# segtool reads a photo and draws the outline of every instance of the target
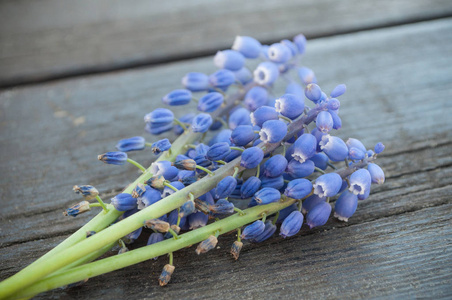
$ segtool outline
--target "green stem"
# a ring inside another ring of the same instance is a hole
[[[96,198],[99,203],[102,207],[105,212],[108,212],[108,210],[105,204],[101,198],[97,195],[96,194]]]
[[[259,178],[260,176],[260,164],[258,164],[256,170],[256,177]]]
[[[278,211],[275,216],[272,222],[273,225],[275,225],[279,217],[280,213],[280,211]]]
[[[180,191],[172,185],[171,186],[170,182],[166,181],[163,183],[163,185],[168,187],[174,191],[176,191],[174,192]]]
[[[188,129],[185,124],[176,118],[174,118],[174,122],[176,123],[183,128],[184,132],[187,132]]]
[[[242,152],[246,149],[244,149],[237,147],[231,146],[230,149],[233,150],[237,150]]]
[[[234,207],[234,211],[238,212],[238,214],[243,215],[246,213],[242,210],[236,207]]]
[[[127,162],[128,162],[140,169],[141,171],[146,172],[146,168],[137,162],[129,158],[127,158]]]
[[[212,176],[214,173],[211,171],[199,165],[196,165],[196,168],[205,172]]]
[[[314,167],[315,171],[316,171],[322,174],[326,174],[327,173],[323,170],[317,167]]]
[[[237,241],[240,242],[241,242],[241,237],[240,239],[241,233],[241,227],[238,227],[237,230]]]
[[[145,142],[145,146],[150,147],[152,147],[152,143],[148,142]]]
[[[222,160],[217,160],[219,161],[215,161],[215,162],[223,165],[228,164],[226,162]]]
[[[232,176],[233,177],[235,178],[237,175],[240,169],[237,167],[235,167],[234,170],[234,172]]]
[[[290,123],[292,123],[292,120],[291,119],[286,117],[282,115],[277,116],[281,119],[285,120]]]
[[[172,265],[173,265],[173,252],[170,252],[169,255],[169,264]]]
[[[180,237],[178,235],[173,229],[169,228],[168,231],[169,232],[173,235],[174,239],[178,239]]]

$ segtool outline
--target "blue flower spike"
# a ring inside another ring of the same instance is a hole
[[[291,94],[286,94],[281,97],[277,99],[276,100],[275,107],[277,112],[278,112],[282,115],[293,120],[300,116],[303,112],[305,107],[303,98],[299,98],[298,96]]]
[[[238,51],[243,54],[246,58],[252,58],[250,59],[258,58],[260,55],[262,46],[260,42],[255,39],[251,37],[245,36],[236,36],[232,46],[232,49]]]
[[[124,165],[127,161],[127,157],[128,159],[127,153],[119,151],[114,151],[116,152],[109,152],[99,155],[98,156],[98,160],[99,160],[107,164],[120,165]]]
[[[151,147],[153,153],[156,154],[160,154],[160,153],[168,150],[171,148],[171,144],[167,138],[163,139],[153,143]]]
[[[166,95],[162,98],[162,101],[166,104],[172,106],[176,106],[185,105],[189,103],[191,101],[192,97],[192,93],[190,90],[184,89],[176,89]]]
[[[294,211],[288,215],[284,220],[281,226],[280,231],[280,235],[284,238],[292,236],[298,233],[303,223],[303,218],[304,220],[303,214],[299,211]]]
[[[253,72],[254,76],[254,80],[257,84],[262,85],[271,85],[278,79],[279,75],[279,70],[276,64],[275,64],[271,62],[261,62]]]
[[[287,124],[284,122],[280,120],[268,120],[263,123],[260,132],[259,131],[260,140],[265,143],[277,143],[281,142],[287,133]]]
[[[207,75],[203,73],[197,72],[190,72],[185,75],[182,79],[182,85],[187,89],[193,92],[196,92],[208,90],[209,86],[209,80]]]
[[[254,146],[254,147],[247,148],[247,149],[243,151],[240,164],[243,167],[247,169],[252,169],[257,167],[261,162],[264,156],[263,150],[258,147]]]
[[[332,208],[330,204],[326,202],[321,202],[316,205],[307,213],[306,218],[306,222],[307,224],[311,229],[315,227],[324,225],[328,220],[332,210]]]
[[[358,196],[348,191],[344,191],[339,197],[336,202],[335,205],[335,210],[334,217],[335,217],[342,221],[347,222],[350,217],[354,214],[357,208],[358,202]]]
[[[221,69],[227,69],[233,71],[237,71],[241,69],[244,65],[245,61],[245,58],[243,54],[235,50],[225,50],[221,51],[218,51],[214,57],[214,65]]]
[[[145,147],[145,143],[146,143],[144,138],[140,136],[136,136],[134,137],[120,140],[116,145],[115,147],[120,151],[125,152],[143,150]]]
[[[341,176],[336,173],[328,173],[320,176],[316,179],[314,185],[313,184],[314,190],[314,194],[318,195],[320,197],[332,197],[336,195],[339,191],[342,185],[342,180]]]
[[[75,185],[74,187],[73,185],[73,190],[75,193],[80,194],[84,197],[85,200],[92,200],[97,198],[95,197],[99,195],[99,194],[98,190],[94,187],[90,185],[80,185],[82,186]]]
[[[224,97],[221,93],[215,92],[210,92],[200,98],[197,107],[197,109],[202,112],[212,112],[216,110],[222,105],[224,101]]]
[[[208,131],[209,127],[213,124],[213,120],[210,114],[205,113],[201,113],[197,115],[193,118],[193,120],[191,126],[192,131],[196,133],[197,132],[203,133]]]
[[[82,213],[89,211],[90,211],[90,203],[87,201],[83,201],[79,203],[76,203],[78,204],[72,206],[65,211],[63,213],[64,216],[71,216],[75,217]]]

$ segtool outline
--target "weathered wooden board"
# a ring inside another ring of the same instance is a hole
[[[447,0],[404,0],[364,1],[348,0],[339,2],[330,0],[308,1],[304,0],[276,1],[203,0],[189,1],[136,1],[131,5],[129,1],[90,1],[50,0],[38,1],[27,0],[23,1],[0,1],[0,86],[86,73],[169,61],[212,53],[221,48],[230,48],[235,35],[252,35],[265,42],[273,42],[283,38],[289,38],[302,31],[310,37],[316,37],[435,18],[452,15],[452,3]]]
[[[283,243],[278,237],[259,245],[246,247],[240,260],[235,264],[227,254],[232,237],[227,237],[220,242],[220,250],[198,257],[189,248],[176,255],[176,272],[169,288],[159,289],[155,281],[166,259],[150,262],[90,280],[83,288],[49,293],[41,297],[109,298],[114,297],[211,298],[218,295],[222,298],[292,297],[302,294],[310,298],[426,297],[450,297],[452,263],[450,253],[451,235],[449,222],[452,169],[450,152],[452,125],[449,121],[452,67],[451,60],[452,41],[449,37],[452,27],[452,21],[448,19],[314,40],[309,44],[308,53],[303,62],[314,69],[322,87],[329,92],[337,83],[346,82],[349,89],[342,99],[343,137],[353,136],[362,139],[368,146],[382,140],[388,148],[379,161],[386,172],[388,180],[383,186],[377,187],[369,200],[361,202],[357,212],[348,225],[332,220],[324,227],[311,231],[304,229],[302,234]],[[199,59],[151,68],[49,83],[30,87],[7,90],[0,94],[2,123],[0,129],[1,154],[3,158],[1,166],[1,200],[4,208],[0,214],[2,256],[1,279],[12,274],[41,255],[88,218],[82,216],[72,220],[62,218],[60,211],[77,198],[70,191],[72,184],[93,183],[105,196],[117,192],[138,174],[131,168],[105,166],[96,161],[96,154],[112,149],[117,139],[141,133],[143,113],[159,105],[158,98],[177,85],[179,77],[189,70],[213,71],[209,59]],[[150,160],[148,152],[135,155],[138,160]]]

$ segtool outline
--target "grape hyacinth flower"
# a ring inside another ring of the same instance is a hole
[[[168,139],[162,139],[152,144],[151,148],[154,154],[160,154],[161,152],[169,150],[171,148],[171,144]]]
[[[89,201],[83,201],[79,203],[75,205],[74,205],[69,208],[64,212],[63,213],[64,216],[71,216],[75,217],[80,214],[91,210]]]
[[[263,232],[265,228],[265,224],[262,220],[258,220],[253,223],[245,227],[240,237],[242,239],[253,239],[255,238]]]
[[[210,114],[202,113],[194,117],[191,126],[193,132],[198,132],[203,133],[207,131],[212,124],[213,122],[212,118]]]
[[[326,197],[319,197],[319,196],[315,194],[310,196],[302,202],[302,213],[305,214],[309,212],[312,209],[318,204],[326,201]]]
[[[317,103],[320,99],[322,95],[322,93],[321,89],[318,85],[314,83],[311,83],[307,85],[304,91],[304,94],[307,98],[315,103]]]
[[[376,154],[380,154],[385,148],[385,146],[380,142],[376,144],[374,150]]]
[[[216,110],[220,107],[224,100],[224,96],[220,93],[216,92],[210,92],[200,98],[197,106],[198,110],[204,112],[212,112]]]
[[[257,167],[260,163],[262,160],[264,156],[263,150],[257,147],[251,147],[243,151],[240,164],[243,167],[247,169],[251,169]]]
[[[267,187],[258,191],[255,195],[256,202],[260,205],[279,201],[281,197],[280,193],[276,188]]]
[[[254,128],[250,125],[239,125],[232,131],[231,138],[231,142],[235,144],[237,146],[244,146],[251,142],[255,137]]]
[[[369,163],[367,167],[368,170],[371,176],[372,183],[381,184],[383,184],[385,180],[385,176],[383,170],[378,165],[373,163]]]
[[[190,102],[192,98],[192,94],[190,90],[184,89],[176,89],[164,96],[162,99],[163,102],[168,105],[175,106],[185,105],[189,103]]]
[[[275,103],[276,111],[278,112],[282,115],[293,120],[294,119],[295,119],[303,113],[305,105],[304,106],[304,101],[303,99],[291,94],[286,94],[281,97],[277,99],[276,100],[276,105]]]
[[[155,125],[160,124],[165,125],[170,124],[172,123],[174,119],[174,115],[172,111],[168,109],[164,108],[158,108],[156,109],[150,113],[146,114],[144,118],[145,123],[149,123]]]
[[[310,84],[311,83],[316,83],[317,81],[317,80],[313,71],[310,69],[306,67],[302,67],[298,69],[298,75],[302,82],[306,85]]]
[[[98,160],[99,160],[107,164],[122,165],[126,163],[128,158],[127,153],[118,151],[114,152],[109,152],[102,154],[98,156]]]
[[[292,236],[298,233],[301,228],[303,221],[304,218],[301,212],[297,211],[293,211],[290,215],[285,218],[281,226],[280,231],[280,235],[284,238]]]
[[[229,70],[225,69],[220,69],[214,73],[209,76],[209,82],[213,87],[220,88],[225,88],[229,86],[235,82],[235,76],[233,72]]]
[[[193,92],[206,91],[209,87],[209,80],[207,75],[203,73],[197,72],[190,72],[185,75],[182,79],[182,85],[187,89]]]
[[[320,176],[316,179],[314,185],[313,184],[314,190],[314,194],[318,195],[320,197],[331,197],[336,195],[339,191],[342,185],[342,178],[336,173],[328,173]]]
[[[306,222],[307,224],[311,229],[315,227],[324,225],[328,220],[332,209],[330,204],[326,202],[320,202],[310,210],[308,212],[306,216]]]
[[[252,88],[246,93],[244,100],[245,107],[252,112],[259,108],[259,107],[264,106],[267,101],[268,97],[268,90],[260,86],[257,86]]]
[[[111,203],[117,211],[125,211],[133,209],[137,207],[137,199],[133,198],[131,194],[124,193],[120,193],[111,199]]]
[[[245,36],[236,36],[231,49],[236,50],[243,54],[246,58],[258,58],[261,52],[261,48],[262,46],[260,42],[255,39],[251,37]]]
[[[254,81],[260,85],[270,85],[272,84],[278,79],[279,75],[279,71],[277,65],[271,62],[263,62],[258,65],[254,72]]]
[[[262,127],[263,123],[269,120],[278,120],[278,113],[274,107],[266,106],[262,106],[258,108],[255,111],[250,114],[251,121],[254,126],[257,126]]]
[[[357,170],[351,174],[349,180],[350,184],[349,191],[356,195],[360,195],[362,196],[366,194],[366,192],[370,190],[371,182],[371,176],[368,170],[364,169],[361,169]]]
[[[89,200],[96,199],[96,195],[97,197],[99,194],[98,190],[94,187],[90,185],[83,185],[79,186],[75,185],[73,188],[73,191],[78,194],[80,194],[86,199],[84,200]]]
[[[271,221],[266,221],[265,224],[265,228],[263,232],[253,239],[250,239],[251,242],[259,243],[264,241],[270,238],[275,232],[277,228]]]
[[[339,197],[336,202],[335,205],[335,210],[334,217],[338,218],[339,220],[347,222],[350,217],[354,214],[357,208],[358,202],[358,196],[348,191],[344,191]]]
[[[280,142],[284,138],[287,133],[287,127],[286,123],[280,120],[269,120],[264,122],[261,129],[259,133],[260,139],[262,142],[267,143],[276,143]]]
[[[229,144],[225,142],[218,142],[210,147],[206,154],[206,158],[212,161],[216,161],[221,160],[227,155],[229,154],[231,150]]]
[[[268,177],[277,177],[283,174],[288,164],[287,160],[286,159],[283,155],[279,154],[273,156],[269,159],[263,164],[263,174]]]
[[[218,184],[215,189],[215,199],[225,198],[227,197],[233,192],[237,185],[237,181],[234,177],[230,176],[226,176],[228,177],[223,178]]]
[[[296,199],[300,199],[304,198],[309,195],[312,191],[313,187],[311,182],[307,179],[301,178],[302,179],[297,179],[290,181],[285,190],[284,193],[287,196]]]
[[[242,199],[251,197],[257,192],[261,185],[261,180],[258,178],[254,176],[251,176],[242,184],[241,189],[241,197]]]
[[[344,94],[346,91],[346,85],[344,84],[340,84],[336,86],[330,94],[331,99],[332,98],[335,98],[340,96]]]
[[[316,125],[318,129],[319,130],[324,133],[328,133],[333,127],[333,119],[331,115],[328,111],[322,111],[317,115],[316,120]]]
[[[330,160],[335,161],[341,161],[347,158],[348,156],[349,151],[347,146],[343,140],[341,138],[327,134],[327,135],[323,136],[321,141],[319,143],[320,147],[323,151],[329,158]]]
[[[250,112],[248,109],[242,107],[237,109],[232,112],[230,116],[228,121],[228,125],[231,130],[234,130],[237,126],[242,125],[251,125]]]
[[[143,137],[139,136],[135,136],[135,137],[120,140],[115,147],[120,151],[125,152],[133,151],[142,150],[145,148],[145,140]]]
[[[292,157],[299,162],[302,163],[312,157],[316,154],[317,141],[315,137],[311,134],[307,133],[305,133],[298,138],[293,145],[293,152]]]
[[[213,61],[216,66],[221,69],[227,69],[232,71],[236,71],[240,69],[244,66],[245,60],[245,59],[244,55],[239,52],[235,50],[225,50],[221,51],[218,51],[214,57]]]
[[[276,63],[284,63],[291,59],[292,57],[292,52],[290,48],[285,45],[281,43],[276,43],[271,45],[268,49],[268,56],[270,60]]]

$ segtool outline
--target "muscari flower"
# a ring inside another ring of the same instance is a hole
[[[260,177],[261,183],[261,187],[264,188],[268,187],[273,188],[278,190],[282,188],[284,185],[284,178],[281,174],[280,176],[274,177],[270,177],[262,176]]]
[[[279,154],[273,156],[269,159],[263,164],[263,174],[268,177],[277,177],[281,175],[285,170],[288,164],[287,160],[283,155]]]
[[[226,88],[235,82],[235,76],[233,72],[229,70],[225,69],[220,69],[214,73],[209,76],[209,82],[213,87],[222,88]]]
[[[128,157],[127,154],[128,153],[117,151],[113,152],[109,152],[99,155],[98,156],[98,160],[99,160],[107,164],[122,165],[126,163]]]
[[[280,235],[284,238],[292,236],[298,233],[301,228],[303,221],[303,215],[301,212],[297,211],[293,211],[290,215],[285,218],[280,228]]]
[[[90,211],[90,203],[87,201],[83,201],[79,203],[75,205],[74,205],[69,208],[64,212],[63,213],[64,216],[71,216],[75,217],[80,214],[85,212]]]
[[[321,202],[316,205],[309,211],[308,212],[306,216],[306,222],[307,224],[311,229],[317,226],[321,226],[325,224],[328,220],[332,209],[330,204],[325,202]]]
[[[351,149],[353,147],[358,149],[362,151],[362,152],[366,152],[367,151],[365,147],[361,141],[357,139],[353,138],[349,138],[346,142],[348,149]]]
[[[297,45],[293,42],[289,40],[285,39],[282,39],[280,43],[284,45],[290,49],[292,56],[296,56],[298,53],[298,49]]]
[[[207,224],[209,217],[209,216],[200,211],[189,215],[188,217],[188,221],[189,229],[193,230],[204,226]]]
[[[149,186],[148,186],[142,195],[137,198],[137,202],[138,208],[140,210],[153,204],[161,200],[162,199],[160,191]]]
[[[184,89],[177,89],[172,91],[163,97],[162,100],[165,104],[173,106],[185,105],[189,103],[192,98],[192,93],[190,90]]]
[[[219,199],[214,205],[210,205],[209,208],[209,214],[214,217],[217,217],[222,215],[231,214],[234,212],[234,204],[230,202],[225,199]]]
[[[293,211],[297,211],[298,210],[298,206],[297,203],[295,203],[291,205],[281,210],[280,210],[278,218],[276,222],[277,223],[282,223],[288,215],[290,215]]]
[[[236,71],[240,69],[244,66],[245,60],[245,58],[243,54],[235,50],[225,50],[221,51],[218,51],[214,57],[213,59],[215,66],[216,66],[221,69],[227,69],[232,71]]]
[[[333,129],[338,130],[342,127],[342,123],[341,119],[338,115],[336,111],[330,110],[328,110],[333,120]]]
[[[212,112],[219,108],[222,104],[224,101],[224,97],[221,93],[215,92],[210,92],[205,95],[199,99],[199,101],[197,107],[198,110],[204,112]]]
[[[298,75],[302,82],[306,85],[310,84],[311,83],[316,83],[317,81],[314,72],[310,69],[306,67],[302,67],[298,69]]]
[[[159,278],[159,284],[160,286],[164,286],[168,284],[175,269],[175,266],[168,264],[167,263],[164,267],[162,272]]]
[[[241,83],[242,85],[246,85],[247,84],[253,80],[253,76],[251,72],[248,68],[244,67],[239,70],[233,72],[235,76],[237,81]]]
[[[231,253],[233,256],[236,261],[239,257],[240,252],[243,246],[243,243],[238,241],[235,241],[232,246],[231,249]]]
[[[207,152],[206,154],[206,158],[212,161],[216,161],[221,160],[231,151],[230,146],[227,142],[219,142],[214,144],[213,144]]]
[[[316,179],[314,185],[313,184],[314,190],[314,194],[318,195],[320,197],[331,197],[336,195],[339,191],[342,185],[342,180],[341,176],[336,173],[328,173],[320,176]]]
[[[120,151],[125,152],[140,150],[143,150],[145,147],[145,140],[144,138],[140,136],[136,136],[136,137],[129,138],[127,139],[123,139],[118,142],[115,147]]]
[[[290,48],[284,44],[282,43],[273,43],[268,49],[268,56],[270,60],[276,63],[284,63],[288,61],[292,58],[292,52]]]
[[[264,155],[263,150],[258,147],[251,147],[245,150],[244,150],[241,156],[241,160],[240,165],[245,168],[247,169],[251,169],[257,167],[263,159]]]
[[[243,102],[246,108],[250,110],[250,111],[254,111],[258,108],[265,105],[267,102],[268,96],[268,92],[266,88],[260,86],[256,86],[252,88],[246,93],[246,94]]]
[[[208,89],[209,87],[209,82],[208,77],[206,74],[198,72],[190,72],[185,75],[182,79],[182,85],[187,89],[193,92],[204,91]]]
[[[137,199],[133,198],[131,194],[124,193],[120,193],[111,199],[111,203],[117,211],[125,211],[133,209],[137,207]]]
[[[321,141],[319,143],[320,147],[324,153],[328,156],[330,160],[335,161],[341,161],[348,157],[348,148],[344,141],[341,138],[327,134],[323,136]]]
[[[297,34],[299,35],[295,36],[293,40],[298,49],[299,53],[302,54],[305,52],[306,43],[307,43],[306,37],[302,34]]]
[[[250,239],[251,242],[254,242],[259,243],[264,241],[271,237],[273,235],[277,228],[271,221],[266,221],[265,224],[265,228],[263,232],[253,239]]]
[[[170,225],[168,222],[160,220],[161,219],[152,219],[144,221],[144,226],[147,228],[149,228],[156,231],[156,232],[165,233],[169,231]]]
[[[243,183],[240,190],[241,194],[241,198],[248,198],[252,196],[257,192],[261,185],[261,180],[258,178],[254,176],[251,176]]]
[[[271,62],[261,62],[253,72],[254,76],[254,80],[257,84],[262,85],[270,85],[274,83],[279,76],[279,70],[276,64],[275,64]]]
[[[216,143],[221,142],[225,142],[231,145],[231,141],[230,140],[232,132],[232,130],[230,129],[224,129],[219,132],[209,141],[208,145],[211,146]]]
[[[305,197],[311,193],[313,187],[312,184],[309,180],[305,179],[296,179],[289,182],[286,189],[285,188],[284,194],[289,197],[296,199],[301,199]]]
[[[380,154],[385,148],[385,146],[380,142],[376,144],[374,150],[376,154]]]
[[[180,117],[179,120],[181,123],[190,124],[192,123],[193,119],[193,118],[197,115],[193,113],[189,113]],[[174,132],[178,135],[182,134],[184,131],[184,129],[179,125],[175,125],[174,128]]]
[[[176,192],[176,191],[171,188],[170,188],[167,186],[165,186],[162,193],[162,198],[166,197]],[[171,186],[172,186],[178,190],[180,190],[184,188],[185,186],[179,181],[172,181],[170,182]]]
[[[319,130],[324,133],[328,133],[333,127],[333,119],[331,115],[328,111],[323,111],[319,112],[316,118],[316,126],[318,129]]]
[[[188,200],[190,201],[185,202],[180,208],[179,213],[179,217],[185,217],[195,212],[196,210],[195,206],[194,201]]]
[[[281,197],[280,193],[277,189],[269,187],[266,187],[256,192],[255,197],[257,204],[261,205],[279,201]]]
[[[100,195],[99,194],[98,190],[92,186],[90,185],[83,185],[79,186],[75,185],[74,187],[73,185],[73,191],[78,194],[82,194],[83,197],[87,200],[97,199],[96,198],[96,196]]]
[[[172,123],[174,119],[174,115],[172,111],[168,109],[164,108],[158,108],[151,112],[146,115],[145,115],[144,119],[145,123],[158,124],[170,124]]]
[[[343,221],[347,222],[350,217],[354,214],[357,208],[358,202],[358,196],[348,191],[344,191],[339,197],[336,201],[335,206],[335,211],[334,216],[340,220]]]
[[[241,107],[236,109],[230,114],[228,122],[228,125],[231,130],[234,130],[237,126],[242,125],[251,125],[250,112],[248,109]]]
[[[337,111],[340,107],[340,102],[339,100],[335,98],[330,98],[332,99],[328,99],[327,106],[328,110],[332,110],[336,112],[337,112]]]
[[[260,140],[265,143],[277,143],[283,140],[285,136],[287,133],[287,124],[284,122],[280,120],[269,120],[264,122],[261,129],[259,133],[260,137]]]
[[[346,85],[344,84],[340,84],[336,86],[330,94],[330,97],[335,98],[340,96],[346,92]]]
[[[262,220],[258,220],[245,227],[240,237],[242,239],[253,239],[255,238],[263,232],[265,228],[265,225],[263,221]]]
[[[237,146],[244,146],[251,142],[254,139],[255,135],[253,127],[250,125],[239,125],[232,131],[231,136],[231,142]]]
[[[302,86],[299,84],[295,82],[291,82],[286,85],[285,92],[287,94],[292,94],[300,98],[303,98],[304,94],[304,90]]]
[[[251,121],[253,125],[262,127],[263,123],[269,120],[278,120],[278,113],[274,107],[266,106],[262,106],[258,108],[255,111],[250,114]]]
[[[232,46],[232,49],[236,50],[243,54],[246,58],[256,58],[260,56],[262,46],[260,42],[255,39],[251,37],[245,36],[236,36]]]
[[[132,197],[136,198],[140,196],[145,192],[146,188],[147,187],[143,184],[141,183],[138,183],[131,193]]]
[[[159,123],[146,123],[145,127],[145,131],[153,135],[158,135],[162,133],[166,132],[174,128],[172,123],[165,124]]]
[[[158,154],[164,151],[166,151],[170,149],[171,148],[171,144],[167,138],[163,139],[153,143],[151,147],[153,153]]]
[[[311,83],[307,85],[304,91],[304,94],[307,98],[315,103],[317,103],[320,99],[322,95],[322,93],[321,89],[318,85],[314,83]]]
[[[327,168],[329,159],[328,158],[325,153],[318,153],[309,159],[309,160],[313,162],[314,162],[315,167],[317,167],[323,170],[324,170]]]
[[[302,163],[309,159],[310,158],[315,155],[316,151],[317,142],[316,138],[312,134],[306,133],[305,133],[298,138],[293,145],[293,152],[292,157],[299,162]]]
[[[150,174],[151,173],[155,175],[153,176],[162,175],[165,180],[169,180],[170,181],[174,179],[177,175],[179,171],[176,167],[172,166],[172,163],[169,161],[159,161],[151,164],[150,170]],[[160,188],[156,186],[152,187],[158,188]]]
[[[349,158],[352,160],[360,160],[365,158],[366,154],[366,153],[359,149],[354,147],[350,147],[352,148],[349,148]]]
[[[319,196],[314,194],[314,195],[309,196],[308,198],[303,201],[302,206],[302,213],[306,214],[308,212],[318,204],[326,201],[326,197],[319,197]]]
[[[369,172],[371,176],[371,179],[373,183],[382,184],[384,183],[385,179],[384,171],[376,164],[372,163],[368,163],[367,169]]]
[[[277,112],[278,112],[282,115],[291,119],[295,119],[303,113],[305,107],[303,98],[297,97],[296,95],[290,94],[286,94],[281,97],[277,99],[276,100],[275,107]]]
[[[368,170],[364,169],[361,169],[357,170],[351,174],[349,180],[350,184],[349,191],[356,195],[360,195],[362,196],[366,194],[366,192],[370,190],[371,182],[371,176]]]
[[[210,114],[203,113],[199,113],[201,114],[196,115],[193,120],[191,126],[193,132],[198,132],[203,133],[207,131],[212,124],[213,120]]]
[[[215,199],[225,198],[227,197],[233,192],[237,185],[237,181],[234,177],[230,176],[226,176],[228,177],[223,178],[217,185],[215,189]]]

